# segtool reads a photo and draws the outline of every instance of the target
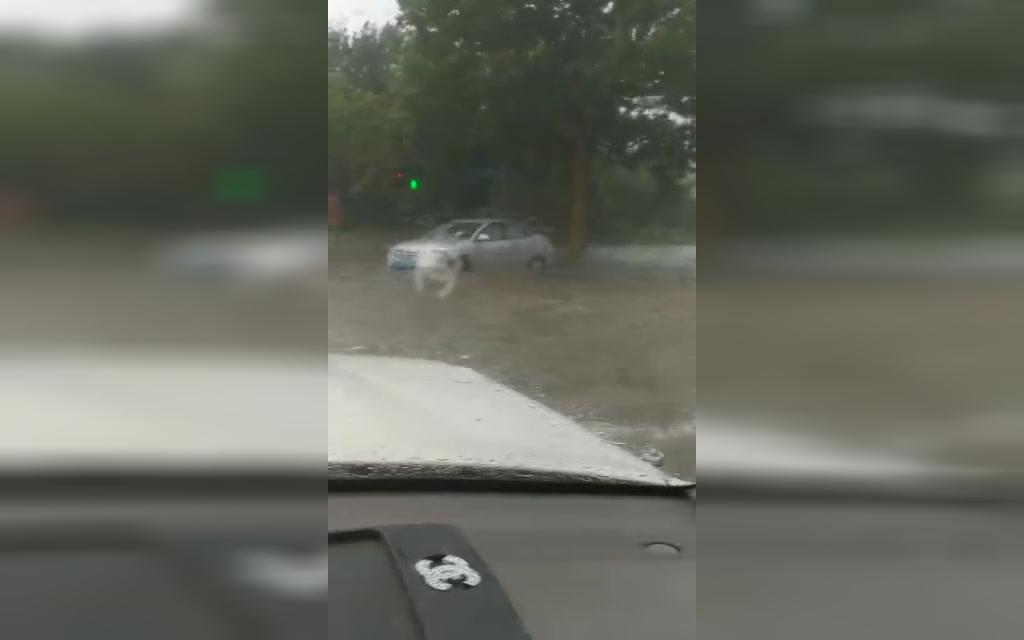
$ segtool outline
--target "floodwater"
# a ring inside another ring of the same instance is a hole
[[[599,249],[580,267],[558,267],[543,273],[464,273],[447,299],[415,294],[411,274],[390,272],[385,267],[385,249],[400,237],[348,232],[330,241],[327,350],[424,358],[470,367],[571,417],[593,431],[634,450],[653,446],[665,454],[665,470],[690,478],[694,476],[696,377],[696,290],[691,247]],[[0,347],[185,349],[185,353],[232,349],[304,354],[323,352],[323,281],[296,288],[286,277],[274,278],[247,262],[218,277],[183,277],[167,270],[162,257],[177,237],[122,234],[28,234],[2,243],[0,279],[4,305],[0,318]],[[317,265],[302,267],[300,276]],[[282,264],[295,271],[292,260]],[[226,276],[240,272],[241,280]]]
[[[455,293],[444,299],[415,292],[410,273],[391,272],[385,268],[385,250],[396,238],[378,234],[346,233],[331,240],[328,292],[328,351],[340,353],[359,353],[425,358],[471,367],[571,417],[593,431],[634,450],[653,446],[665,454],[664,470],[689,478],[694,476],[696,377],[696,293],[691,250],[603,250],[581,267],[556,267],[540,274],[521,272],[475,272],[461,274]],[[661,266],[657,260],[666,254],[675,258]]]

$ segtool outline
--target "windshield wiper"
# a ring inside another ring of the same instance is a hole
[[[433,491],[456,490],[460,491],[581,492],[600,492],[684,495],[696,485],[691,482],[668,476],[655,480],[643,481],[597,475],[557,471],[461,464],[371,463],[328,463],[328,491]]]

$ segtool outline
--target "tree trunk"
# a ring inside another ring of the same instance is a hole
[[[332,193],[334,192],[328,194],[328,226],[340,229],[343,224],[341,201],[338,193]]]
[[[570,260],[574,262],[581,260],[585,250],[587,238],[589,173],[589,160],[585,138],[580,134],[576,134],[571,139],[571,203],[568,235]]]

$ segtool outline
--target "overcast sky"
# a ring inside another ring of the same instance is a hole
[[[182,22],[194,16],[200,0],[0,0],[0,30],[7,32],[21,32],[60,37],[73,37],[106,30],[139,31],[158,30],[172,24]]]
[[[393,19],[398,13],[397,0],[328,0],[328,19],[330,24],[339,24],[352,29],[358,29],[366,21],[381,23]]]
[[[202,0],[0,0],[0,32],[14,32],[33,33],[53,37],[77,37],[99,31],[145,31],[162,29],[195,16],[196,7],[203,4]],[[393,19],[398,13],[397,0],[327,0],[327,16],[329,23],[357,29],[366,21],[380,23]]]

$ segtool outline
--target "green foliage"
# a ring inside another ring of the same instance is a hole
[[[1024,4],[1013,0],[932,3],[921,0],[844,0],[795,6],[769,22],[756,15],[754,4],[743,12],[709,1],[701,25],[721,37],[709,37],[705,46],[717,65],[703,80],[713,98],[705,124],[717,143],[703,158],[719,225],[734,230],[771,234],[797,232],[815,234],[891,232],[896,229],[1021,229],[1021,202],[991,188],[1020,171],[1019,134],[1014,118],[1023,95],[1018,57],[1005,54],[1019,44]]]
[[[368,27],[356,35],[329,30],[328,109],[328,188],[341,194],[347,220],[365,210],[372,220],[392,220],[403,207],[401,194],[397,193],[391,176],[394,170],[406,162],[411,155],[407,143],[409,124],[408,114],[398,92],[398,63],[403,42],[400,32],[394,26],[378,31]]]
[[[239,209],[250,219],[279,212],[314,211],[323,201],[323,79],[316,39],[322,27],[322,14],[314,6],[296,7],[291,0],[218,0],[204,4],[209,13],[200,17],[222,29],[191,29],[148,35],[107,36],[59,43],[7,35],[0,42],[0,138],[9,152],[0,157],[0,190],[23,194],[42,215],[64,219],[101,217],[120,222],[195,222],[221,210],[234,221]],[[260,183],[225,179],[224,170],[248,168],[265,178]]]
[[[650,167],[636,166],[629,168],[610,162],[600,163],[595,173],[597,207],[593,219],[593,236],[599,240],[611,242],[626,241],[655,243],[689,241],[694,235],[696,216],[696,203],[690,179],[680,180],[668,188],[663,185],[659,176]]]
[[[575,144],[585,145],[596,218],[622,216],[624,225],[692,224],[692,216],[672,216],[662,210],[689,206],[678,181],[692,171],[695,150],[694,9],[692,0],[564,0],[552,3],[517,0],[400,0],[400,22],[378,31],[368,27],[357,33],[329,32],[330,124],[331,178],[347,199],[414,210],[460,210],[493,204],[564,225],[569,204],[569,163]],[[657,208],[638,213],[611,200],[598,167],[625,167],[643,177],[641,195]],[[395,166],[411,165],[423,167],[425,187],[414,194],[389,192],[384,179]]]

